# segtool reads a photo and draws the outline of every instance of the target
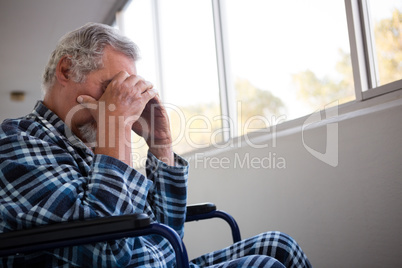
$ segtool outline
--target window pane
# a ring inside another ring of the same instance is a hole
[[[147,0],[137,0],[131,2],[123,12],[121,19],[122,19],[122,29],[120,29],[124,34],[135,42],[139,48],[140,56],[140,60],[136,62],[137,73],[145,79],[152,82],[156,88],[161,88],[160,84],[157,78],[156,63],[155,54],[153,25],[152,18],[151,2]],[[148,147],[142,138],[133,133],[132,141],[133,155],[133,163],[136,168],[144,167],[146,159]]]
[[[137,0],[131,2],[125,10],[124,12],[123,19],[124,25],[122,30],[124,34],[135,42],[139,48],[140,54],[140,59],[137,63],[137,72],[146,79],[150,81],[158,88],[161,88],[157,81],[156,68],[155,49],[152,15],[150,1],[146,0]]]
[[[216,59],[211,1],[201,0],[170,0],[168,1],[160,1],[160,10],[161,38],[163,69],[163,83],[164,99],[170,112],[174,143],[174,150],[178,153],[184,153],[199,148],[206,147],[222,140],[221,129],[218,79],[217,74]]]
[[[305,115],[332,103],[336,104],[346,102],[354,99],[353,77],[350,56],[344,1],[300,0],[277,1],[255,0],[231,0],[225,2],[232,77],[237,96],[238,113],[240,122],[239,127],[239,134],[246,134],[254,129],[263,128]]]
[[[370,2],[370,10],[375,42],[375,54],[377,58],[378,80],[378,86],[402,79],[402,0],[374,0]]]

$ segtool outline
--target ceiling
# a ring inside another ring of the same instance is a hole
[[[41,87],[41,78],[45,66],[51,53],[62,35],[88,22],[100,22],[109,24],[113,22],[115,12],[123,8],[128,0],[19,0],[0,0],[0,120],[11,117],[21,116],[31,111],[36,101],[42,98]],[[26,93],[25,101],[17,102],[9,100],[11,91],[22,91]]]

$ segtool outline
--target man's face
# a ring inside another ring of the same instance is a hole
[[[72,128],[77,129],[85,125],[91,124],[96,126],[94,119],[88,110],[82,108],[76,100],[79,95],[88,95],[97,100],[102,96],[108,85],[119,72],[124,71],[131,75],[136,75],[137,73],[135,63],[134,61],[123,54],[109,47],[104,48],[103,63],[104,67],[88,74],[84,83],[76,83],[72,81],[69,82],[70,92],[75,92],[71,99],[72,103],[71,107],[81,107],[72,117]]]

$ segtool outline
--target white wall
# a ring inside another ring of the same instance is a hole
[[[24,116],[30,113],[34,108],[38,100],[42,100],[42,93],[39,88],[36,92],[29,92],[25,97],[24,101],[12,101],[8,92],[0,92],[0,123],[4,121],[5,119],[16,118]]]
[[[276,129],[276,137],[268,134],[256,135],[260,145],[268,144],[268,148],[256,149],[246,145],[238,149],[207,150],[184,156],[190,160],[189,203],[209,201],[216,203],[219,208],[231,213],[238,220],[244,238],[269,230],[278,230],[289,234],[297,240],[315,267],[402,267],[402,227],[402,93],[399,91],[367,101],[347,106],[339,110],[339,116],[303,132],[305,145],[325,153],[326,136],[326,123],[332,123],[338,125],[338,165],[333,167],[321,161],[308,152],[303,143],[301,127]],[[220,219],[209,222],[190,223],[186,225],[185,242],[191,257],[230,245],[230,231]],[[258,168],[258,161],[263,160],[262,165],[267,167],[270,152],[272,163],[275,155],[277,162],[286,162],[286,168]],[[243,161],[246,155],[255,160],[254,167],[240,167],[239,159]],[[272,146],[275,139],[276,145]]]

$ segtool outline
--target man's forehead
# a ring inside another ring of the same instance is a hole
[[[135,66],[135,60],[121,52],[109,46],[108,46],[106,47],[105,47],[103,55],[103,61],[104,63],[108,63],[115,64],[113,63],[123,62],[124,64],[133,65]]]

